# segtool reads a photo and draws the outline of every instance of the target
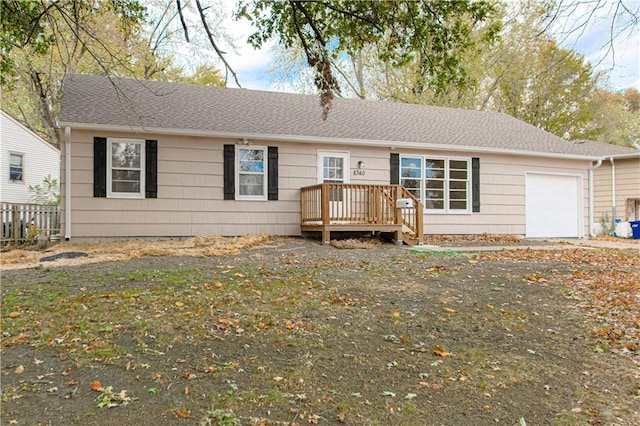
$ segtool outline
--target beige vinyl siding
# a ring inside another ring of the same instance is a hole
[[[627,206],[626,201],[629,199],[640,199],[640,158],[628,158],[626,159],[614,159],[615,169],[615,177],[616,185],[615,189],[616,197],[616,217],[624,221],[631,219],[627,215]],[[600,224],[600,219],[606,216],[610,219],[615,219],[613,216],[613,208],[612,167],[609,160],[605,160],[602,165],[594,170],[594,191],[593,195],[594,213],[594,220],[596,224]]]
[[[424,220],[426,234],[480,234],[484,233],[499,234],[525,235],[525,201],[525,172],[577,175],[581,177],[583,190],[581,205],[584,217],[583,223],[587,224],[588,210],[588,173],[586,169],[588,162],[582,161],[530,157],[506,156],[491,154],[477,155],[468,155],[480,157],[480,194],[481,208],[479,213],[445,214],[426,214]],[[447,152],[437,152],[434,156],[447,156]],[[584,232],[588,231],[585,225]]]
[[[480,157],[481,212],[464,214],[425,214],[425,233],[430,234],[475,234],[488,233],[525,235],[525,172],[542,172],[580,175],[583,179],[585,220],[587,216],[587,161],[482,154],[464,155],[458,152],[414,150],[395,150],[355,146],[250,140],[253,146],[277,146],[279,158],[279,201],[257,201],[223,200],[223,145],[239,142],[232,139],[151,135],[119,134],[73,130],[72,135],[72,240],[141,237],[168,237],[206,235],[230,236],[261,232],[277,235],[300,235],[300,187],[317,184],[317,150],[349,152],[349,183],[376,184],[390,184],[390,153],[426,155],[441,157]],[[93,198],[93,136],[158,140],[158,199]],[[365,162],[364,176],[352,174],[360,160]]]

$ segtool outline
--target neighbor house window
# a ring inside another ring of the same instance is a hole
[[[144,171],[145,159],[145,152],[144,141],[139,140],[119,139],[108,139],[107,150],[107,181],[108,197],[137,198],[145,198],[145,175]]]
[[[236,158],[237,160],[236,174],[237,172],[236,180],[237,186],[236,191],[237,195],[236,199],[248,199],[267,200],[267,161],[267,147],[250,147],[238,146]]]
[[[433,212],[469,212],[471,203],[470,172],[470,159],[458,158],[434,158],[423,156],[402,156],[400,162],[400,183],[425,205],[425,210]]]
[[[9,180],[15,182],[23,182],[24,180],[23,176],[24,168],[24,157],[22,153],[9,152]]]

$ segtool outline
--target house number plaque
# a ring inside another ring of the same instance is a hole
[[[365,176],[365,171],[363,170],[357,169],[359,170],[353,170],[353,173],[352,171],[353,176]]]

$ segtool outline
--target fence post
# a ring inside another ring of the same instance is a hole
[[[18,222],[19,224],[18,217],[18,206],[16,205],[12,205],[12,230],[14,243],[17,244],[18,242]]]

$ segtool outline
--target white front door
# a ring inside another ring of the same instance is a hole
[[[318,183],[349,183],[349,153],[341,151],[318,151]],[[348,217],[349,213],[346,208],[346,195],[345,191],[340,190],[329,192],[329,207],[331,217],[335,218],[340,217]]]

